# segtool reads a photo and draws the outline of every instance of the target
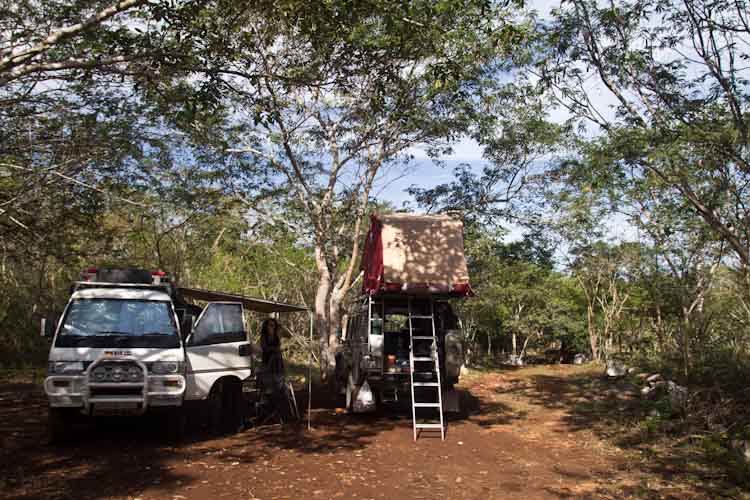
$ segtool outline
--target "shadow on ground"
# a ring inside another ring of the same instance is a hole
[[[47,443],[46,432],[47,411],[45,398],[39,386],[32,384],[0,384],[0,490],[7,496],[20,499],[45,498],[75,499],[136,496],[146,488],[163,490],[165,494],[201,483],[208,458],[215,467],[263,462],[282,452],[321,455],[367,448],[381,433],[400,428],[408,441],[411,434],[411,412],[408,401],[399,405],[389,405],[374,415],[347,415],[341,407],[341,402],[324,388],[314,388],[311,414],[312,430],[307,431],[306,415],[300,423],[258,426],[231,436],[216,437],[192,425],[185,440],[175,444],[167,440],[163,420],[152,417],[100,419],[75,425],[66,444],[52,446]],[[494,420],[517,418],[503,405],[483,401],[465,389],[459,389],[463,412],[447,415],[449,434],[452,426],[490,412]],[[307,391],[299,391],[296,398],[306,410]],[[489,420],[478,425],[490,425]]]
[[[683,416],[670,414],[662,402],[643,401],[640,397],[638,386],[626,380],[613,380],[601,375],[601,370],[569,370],[559,367],[556,374],[532,374],[508,387],[504,386],[496,390],[498,394],[527,398],[530,402],[552,410],[563,410],[565,429],[557,431],[567,433],[590,432],[622,449],[636,453],[625,467],[645,474],[639,486],[618,490],[621,495],[650,498],[681,498],[696,495],[712,498],[719,496],[735,497],[750,494],[750,472],[724,455],[711,452],[702,446],[703,438],[691,434]],[[568,498],[569,493],[551,488],[550,492]],[[655,478],[657,485],[651,484],[647,478]],[[611,492],[599,491],[603,495]]]

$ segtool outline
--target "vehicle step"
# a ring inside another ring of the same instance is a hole
[[[442,407],[441,403],[415,403],[412,405],[416,408],[440,408]]]
[[[429,315],[412,315],[408,317],[412,319],[433,319],[433,316]]]
[[[442,429],[442,424],[437,423],[439,424],[415,424],[416,429]]]
[[[412,336],[411,338],[415,340],[435,340],[435,337],[429,336]]]
[[[414,382],[412,385],[416,387],[437,387],[440,385],[436,382]]]
[[[413,360],[414,361],[422,362],[425,361],[434,361],[434,358],[432,357],[414,357]]]

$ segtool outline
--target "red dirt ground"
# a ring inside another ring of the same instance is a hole
[[[30,384],[0,384],[0,497],[23,499],[41,498],[236,499],[365,499],[624,498],[633,495],[655,498],[678,498],[713,497],[711,493],[681,488],[670,481],[671,473],[644,476],[629,452],[616,447],[595,430],[594,416],[577,410],[582,398],[574,379],[596,376],[579,368],[562,366],[473,374],[461,383],[463,414],[449,420],[446,440],[425,437],[413,443],[409,414],[352,416],[318,403],[312,414],[313,431],[307,431],[304,425],[264,426],[221,439],[192,433],[189,441],[173,447],[161,435],[161,431],[147,419],[134,419],[77,430],[76,438],[64,446],[48,446],[45,441],[46,408],[40,389]]]

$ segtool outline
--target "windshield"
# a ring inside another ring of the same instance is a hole
[[[142,347],[169,348],[180,347],[179,338],[170,306],[170,302],[128,299],[75,299],[69,306],[57,337],[56,346],[61,347]]]

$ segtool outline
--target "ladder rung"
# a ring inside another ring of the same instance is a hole
[[[441,403],[427,403],[421,402],[423,403],[413,403],[414,408],[421,408],[419,407],[426,408],[440,408],[442,407]]]
[[[413,357],[413,361],[434,361],[434,358],[432,357]]]
[[[415,382],[412,384],[416,387],[437,387],[440,385],[436,382]]]
[[[442,429],[442,424],[418,424],[420,423],[414,425],[418,429]]]
[[[411,338],[415,340],[435,340],[435,337],[431,336],[412,336]]]
[[[411,319],[433,319],[433,316],[431,315],[412,315],[408,317]]]

